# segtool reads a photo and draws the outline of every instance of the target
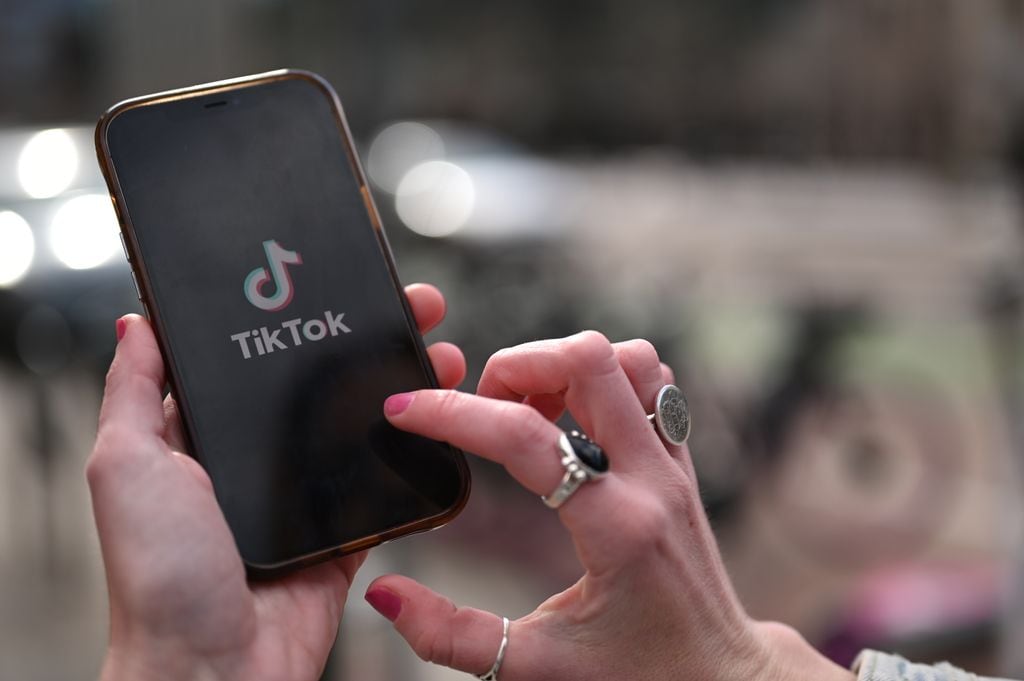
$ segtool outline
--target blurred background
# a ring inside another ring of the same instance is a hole
[[[843,665],[864,645],[894,650],[924,661],[950,659],[980,673],[1024,677],[1024,138],[1024,2],[1017,0],[663,0],[482,3],[466,0],[345,3],[324,0],[0,0],[0,679],[89,679],[97,674],[106,642],[105,584],[82,471],[93,438],[102,380],[114,344],[114,317],[137,308],[91,140],[93,122],[112,103],[130,96],[281,67],[317,70],[335,85],[345,106],[404,280],[436,282],[449,296],[449,319],[430,339],[454,339],[467,351],[470,390],[490,353],[509,344],[596,327],[614,339],[652,339],[690,397],[696,427],[690,442],[706,503],[741,598],[753,617],[785,620]],[[464,603],[519,617],[580,575],[571,547],[555,516],[493,466],[474,460],[475,492],[467,510],[447,528],[376,550],[359,577],[325,679],[461,679],[465,676],[421,663],[360,597],[372,576],[402,571]]]

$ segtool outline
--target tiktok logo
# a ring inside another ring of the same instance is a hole
[[[305,343],[313,343],[351,333],[351,329],[343,320],[345,313],[336,313],[326,309],[322,314],[311,319],[294,318],[283,321],[275,327],[262,326],[252,329],[247,329],[229,336],[231,342],[236,344],[243,360],[248,360],[301,346]],[[290,304],[294,294],[294,288],[288,270],[288,265],[299,265],[303,262],[299,253],[282,248],[274,239],[264,241],[263,245],[270,268],[259,267],[251,271],[245,279],[243,287],[246,299],[257,308],[270,312],[280,311]],[[271,296],[263,295],[262,288],[272,280],[275,289]]]
[[[263,241],[263,245],[270,268],[270,272],[264,267],[258,267],[250,272],[244,281],[244,293],[250,303],[260,309],[272,312],[281,310],[291,302],[294,292],[292,281],[287,266],[302,264],[301,254],[281,247],[274,239]],[[275,290],[272,296],[265,296],[262,292],[262,287],[273,279]]]

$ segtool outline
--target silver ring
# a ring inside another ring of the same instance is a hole
[[[685,396],[677,386],[669,384],[662,387],[657,396],[654,413],[647,416],[648,420],[652,423],[662,439],[671,444],[679,446],[685,443],[690,433],[691,420],[687,402]]]
[[[498,677],[498,673],[502,664],[509,642],[509,636],[510,622],[507,617],[503,617],[503,631],[501,644],[500,644],[496,659],[489,671],[476,677],[482,681],[497,681]]]
[[[609,468],[609,461],[602,448],[583,434],[575,430],[567,434],[563,432],[558,440],[558,448],[561,455],[560,461],[565,471],[563,478],[556,488],[548,495],[541,498],[549,508],[556,509],[563,504],[585,483],[599,478],[606,474]]]

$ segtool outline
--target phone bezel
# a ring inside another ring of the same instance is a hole
[[[118,115],[132,109],[251,88],[285,79],[305,80],[317,87],[331,103],[332,111],[384,261],[402,304],[408,329],[413,339],[420,365],[431,386],[438,387],[437,379],[398,275],[391,250],[363,170],[338,96],[328,82],[317,74],[302,69],[282,69],[269,72],[166,91],[129,99],[115,104],[99,118],[95,132],[95,144],[98,160],[114,206],[140,302],[153,327],[165,364],[172,393],[177,403],[190,453],[203,465],[202,459],[194,454],[196,437],[187,396],[178,388],[182,384],[177,362],[169,348],[167,329],[151,296],[150,279],[140,253],[131,218],[126,207],[107,141],[107,132]],[[444,512],[339,545],[270,564],[257,564],[242,558],[251,577],[271,577],[333,558],[361,551],[400,537],[437,528],[449,522],[463,509],[468,500],[471,483],[470,473],[463,452],[448,444],[452,452],[460,475],[460,492],[455,504]]]

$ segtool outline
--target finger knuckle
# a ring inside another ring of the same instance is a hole
[[[510,384],[515,368],[514,358],[517,351],[513,348],[506,348],[493,353],[485,364],[479,382],[479,386],[496,386]]]
[[[672,514],[668,506],[659,499],[653,496],[637,497],[629,514],[624,514],[625,532],[634,550],[642,554],[648,554],[652,549],[661,545],[668,541],[671,535],[673,522]]]
[[[647,505],[644,511],[638,515],[636,529],[638,538],[645,544],[656,544],[668,536],[671,524],[669,509],[662,503],[652,503]]]
[[[660,374],[661,368],[661,361],[657,350],[651,342],[645,339],[638,338],[628,341],[625,345],[624,350],[630,364],[638,371],[651,372]]]
[[[450,666],[453,659],[453,645],[450,628],[440,627],[421,628],[412,642],[412,648],[419,658],[425,661],[444,666]]]
[[[660,362],[660,368],[664,379],[667,384],[673,384],[676,382],[675,373],[671,366],[664,362]]]
[[[502,413],[499,417],[505,431],[505,437],[510,440],[518,442],[520,447],[525,451],[534,451],[542,448],[550,443],[554,426],[537,411],[532,407],[518,403],[505,403],[502,407]]]
[[[100,483],[119,467],[122,453],[130,446],[131,436],[121,428],[114,426],[103,427],[98,433],[95,446],[85,464],[85,478],[91,487]]]
[[[162,387],[151,375],[118,369],[118,361],[115,357],[114,363],[108,371],[104,402],[101,408],[99,418],[99,426],[101,430],[108,425],[115,423],[122,418],[124,405],[128,396],[138,401],[162,400]],[[118,398],[112,397],[115,391],[119,391],[122,395]]]
[[[513,349],[509,348],[504,348],[497,351],[490,356],[486,362],[483,370],[482,375],[486,376],[501,371],[502,367],[507,364],[509,360],[514,354]]]
[[[636,350],[645,366],[652,366],[656,368],[660,368],[661,362],[659,352],[652,342],[646,339],[635,339]]]
[[[599,370],[617,363],[614,348],[608,338],[603,334],[594,330],[585,330],[569,338],[571,350],[578,367],[590,370]]]
[[[460,410],[464,402],[465,396],[461,393],[454,390],[439,391],[434,407],[434,412],[433,416],[443,421],[449,419],[458,418]]]
[[[99,484],[105,472],[105,463],[102,456],[95,450],[87,459],[84,468],[84,474],[89,487],[92,488]]]
[[[699,490],[696,481],[680,469],[678,474],[666,477],[661,481],[664,490],[663,494],[674,516],[690,520],[703,512],[703,508]]]
[[[121,363],[120,358],[115,355],[105,375],[104,390],[105,394],[109,394],[116,385],[120,374],[120,367]]]

